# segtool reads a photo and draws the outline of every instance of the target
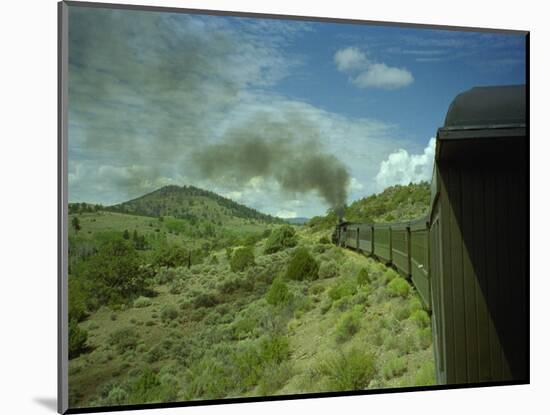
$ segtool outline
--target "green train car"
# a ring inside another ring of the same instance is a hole
[[[449,107],[444,126],[438,130],[429,215],[414,221],[378,224],[338,223],[333,236],[334,243],[369,254],[394,267],[414,284],[427,310],[431,311],[437,380],[439,384],[454,384],[500,382],[528,382],[528,376],[528,242],[527,238],[528,220],[528,146],[526,114],[526,92],[524,86],[476,87],[457,96]]]

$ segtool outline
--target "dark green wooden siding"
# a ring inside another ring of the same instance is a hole
[[[360,244],[359,248],[365,252],[371,254],[372,252],[373,241],[372,238],[372,226],[369,224],[362,224],[359,226],[360,232]]]
[[[409,242],[408,227],[404,225],[396,226],[391,226],[391,232],[392,262],[397,269],[404,275],[408,277],[410,275],[409,258]]]
[[[429,234],[426,222],[421,225],[411,226],[409,235],[410,239],[410,271],[412,280],[420,295],[425,305],[428,309],[431,309],[430,279],[429,276]]]
[[[391,261],[391,246],[390,248],[391,240],[390,235],[391,231],[389,226],[374,226],[374,254],[378,257],[387,261]]]
[[[444,345],[444,359],[447,366],[443,383],[456,383],[517,380],[526,379],[526,310],[525,299],[527,282],[526,269],[526,235],[525,231],[526,205],[526,167],[522,157],[518,158],[524,149],[521,143],[515,147],[513,157],[465,162],[451,162],[438,163],[439,201],[435,206],[441,222],[439,237],[432,231],[431,238],[441,238],[441,271],[432,270],[432,291],[439,283],[441,288],[442,334]]]

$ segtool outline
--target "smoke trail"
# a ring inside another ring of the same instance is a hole
[[[229,130],[220,143],[209,145],[195,152],[193,159],[202,177],[227,184],[243,184],[255,177],[274,178],[284,191],[304,193],[315,190],[334,210],[342,212],[346,202],[350,178],[346,168],[335,156],[324,152],[318,138],[319,134],[316,128],[297,115],[289,114],[283,122],[270,120],[267,114],[259,114],[252,120],[240,127]]]

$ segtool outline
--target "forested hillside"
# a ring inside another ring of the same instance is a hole
[[[157,190],[132,200],[123,203],[108,207],[111,211],[157,217],[164,216],[171,216],[176,218],[189,220],[192,225],[202,219],[220,226],[230,218],[237,218],[272,223],[284,223],[281,219],[265,214],[212,192],[192,186],[166,186]]]
[[[412,183],[406,186],[397,185],[386,188],[383,192],[366,197],[355,201],[346,207],[344,215],[345,220],[353,222],[380,222],[403,221],[419,218],[428,213],[430,200],[430,185],[426,182],[422,182],[417,184]],[[324,229],[332,227],[336,224],[337,220],[336,214],[331,210],[327,215],[314,217],[307,223],[310,227]]]

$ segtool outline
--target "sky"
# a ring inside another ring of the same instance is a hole
[[[456,95],[475,86],[525,83],[525,37],[515,34],[467,32],[361,24],[315,22],[93,8],[69,6],[69,201],[112,204],[132,199],[166,185],[192,185],[215,192],[263,212],[282,217],[311,217],[395,185],[431,179],[437,128],[443,125],[448,106]]]

